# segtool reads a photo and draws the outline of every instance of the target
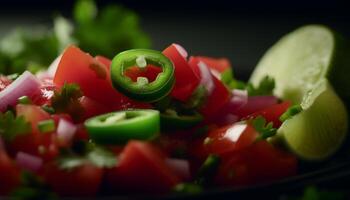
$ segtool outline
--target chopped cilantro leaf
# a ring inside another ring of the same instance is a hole
[[[251,120],[251,123],[255,130],[259,132],[260,134],[257,139],[258,140],[262,140],[266,139],[275,135],[277,130],[276,128],[273,128],[273,123],[271,122],[267,123],[264,117],[260,116],[257,117]]]
[[[212,154],[210,154],[199,169],[196,176],[195,183],[199,184],[200,185],[205,185],[210,183],[218,168],[220,164],[221,160],[219,156]]]
[[[179,183],[181,184],[177,184],[173,189],[174,192],[184,194],[197,194],[202,192],[203,190],[203,189],[200,185],[192,183]]]
[[[110,168],[114,167],[117,163],[117,159],[115,155],[113,153],[106,149],[102,147],[94,145],[89,145],[89,147],[83,155],[79,155],[72,153],[68,154],[70,155],[65,155],[61,156],[58,160],[58,164],[61,169],[69,170],[80,166],[88,162],[93,164],[98,167],[105,168]]]
[[[273,94],[273,90],[275,87],[275,82],[273,78],[268,76],[265,76],[260,82],[258,86],[255,87],[253,84],[249,83],[248,82],[247,88],[249,96],[269,95],[271,95]]]
[[[74,119],[79,119],[79,118],[84,111],[84,110],[82,106],[79,101],[79,98],[83,95],[78,84],[64,84],[60,91],[55,91],[52,100],[52,108],[58,113],[66,113],[70,114],[73,118]]]
[[[285,121],[289,119],[295,115],[299,113],[303,110],[301,106],[299,105],[295,105],[291,107],[285,112],[280,116],[280,121],[284,122]]]
[[[25,121],[24,117],[23,116],[15,117],[15,116],[12,111],[8,111],[5,113],[0,113],[0,134],[4,140],[8,141],[12,141],[15,137],[19,135],[23,135],[29,133],[31,130],[31,126],[29,122]]]

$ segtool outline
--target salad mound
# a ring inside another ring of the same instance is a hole
[[[316,92],[309,98],[313,100],[310,105],[298,104],[274,95],[275,79],[269,76],[264,76],[253,84],[238,80],[233,76],[231,64],[228,59],[199,56],[190,56],[186,50],[178,44],[172,44],[161,52],[147,49],[136,49],[124,51],[116,55],[112,60],[103,56],[93,56],[72,45],[67,47],[47,71],[42,71],[34,75],[27,71],[17,77],[0,75],[0,195],[16,195],[46,198],[54,198],[58,196],[85,196],[148,193],[156,194],[172,192],[189,193],[198,193],[204,188],[224,186],[236,187],[276,181],[297,174],[298,158],[304,151],[290,151],[270,141],[284,134],[286,141],[297,140],[300,146],[303,141],[299,138],[305,138],[304,130],[298,129],[298,124],[309,120],[317,106],[331,100],[337,103],[342,103],[335,93]],[[320,137],[313,144],[322,149],[325,142],[320,134],[305,137],[311,140]],[[290,137],[291,133],[285,134],[280,131],[302,130]],[[346,134],[347,125],[338,132],[340,138]],[[344,106],[338,111],[346,114]]]

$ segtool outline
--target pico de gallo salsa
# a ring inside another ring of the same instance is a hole
[[[299,107],[273,96],[274,80],[269,77],[263,78],[258,86],[236,80],[233,76],[231,63],[228,59],[199,56],[189,56],[186,50],[178,44],[172,44],[161,52],[147,49],[133,49],[119,53],[111,60],[103,56],[93,56],[74,46],[67,47],[48,69],[35,75],[27,71],[16,76],[0,76],[0,196],[12,195],[30,191],[40,192],[41,198],[45,195],[70,196],[94,196],[104,194],[113,195],[139,193],[199,192],[203,189],[227,186],[236,187],[271,182],[295,175],[297,171],[297,157],[267,140],[275,135],[282,122],[300,111]]]

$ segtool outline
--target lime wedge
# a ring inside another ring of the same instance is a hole
[[[344,39],[328,28],[320,25],[309,25],[300,28],[290,33],[283,37],[273,46],[268,50],[258,64],[250,79],[253,84],[257,84],[267,75],[274,78],[276,83],[276,87],[274,91],[275,95],[281,98],[291,100],[293,103],[302,105],[303,111],[284,122],[280,128],[276,137],[273,141],[278,141],[278,138],[283,138],[288,147],[297,155],[301,158],[308,160],[320,160],[328,158],[338,149],[345,139],[347,133],[348,123],[346,108],[341,99],[346,101],[350,100],[350,79],[347,77],[350,72],[350,49],[348,44]]]
[[[312,89],[317,82],[326,77],[330,82],[339,96],[343,99],[350,100],[350,83],[348,75],[350,72],[350,53],[349,46],[343,38],[325,26],[317,25],[309,25],[300,28],[288,34],[280,39],[275,45],[270,48],[259,62],[250,79],[253,84],[258,84],[262,78],[268,75],[275,78],[276,83],[275,94],[281,98],[291,100],[295,103],[300,103],[306,93]]]
[[[303,111],[288,120],[286,120],[278,130],[277,137],[282,137],[291,151],[293,152],[301,158],[307,160],[322,160],[327,158],[333,154],[341,145],[345,139],[347,132],[348,125],[347,122],[347,114],[345,106],[341,100],[334,91],[326,79],[323,79],[309,92],[305,96],[301,104]]]

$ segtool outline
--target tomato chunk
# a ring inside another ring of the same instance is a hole
[[[5,195],[7,195],[20,184],[20,172],[6,152],[0,149],[0,196]]]
[[[207,118],[215,117],[215,114],[229,101],[230,97],[230,93],[223,83],[214,76],[211,73],[211,78],[213,82],[214,86],[214,88],[211,92],[207,98],[205,103],[200,110],[201,113]],[[200,60],[194,57],[190,57],[189,64],[193,69],[197,76],[201,77],[199,66]]]
[[[194,73],[192,69],[187,62],[186,57],[184,50],[180,45],[176,44],[171,44],[170,46],[165,49],[162,53],[166,56],[173,62],[175,69],[175,85],[173,90],[171,94],[173,97],[181,101],[185,101],[191,96],[193,92],[197,87],[200,81],[199,77]]]
[[[45,166],[44,177],[49,186],[53,189],[53,191],[57,193],[62,196],[74,196],[78,197],[85,196],[92,196],[96,195],[99,189],[101,182],[103,174],[103,169],[97,167],[89,163],[83,165],[72,169],[73,170],[65,170],[61,169],[57,166],[55,162],[50,162]]]
[[[273,127],[277,128],[281,126],[282,123],[279,118],[290,106],[292,102],[286,101],[279,104],[273,105],[262,110],[256,112],[252,114],[247,116],[246,118],[255,118],[259,116],[261,116],[265,118],[267,122],[273,122]]]
[[[169,191],[175,185],[181,181],[166,164],[165,161],[165,156],[155,147],[148,143],[137,141],[130,141],[121,154],[118,166],[108,171],[106,178],[109,184],[116,189],[121,189],[122,191],[153,192],[160,193]]]
[[[244,185],[275,181],[290,176],[295,175],[297,170],[297,159],[292,155],[288,153],[282,151],[273,146],[266,141],[263,140],[255,143],[248,148],[242,149],[241,151],[233,153],[230,157],[226,157],[222,162],[219,168],[219,171],[215,179],[215,182],[220,185],[240,186]]]

